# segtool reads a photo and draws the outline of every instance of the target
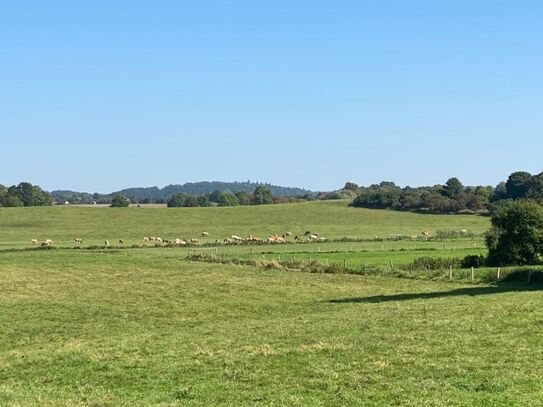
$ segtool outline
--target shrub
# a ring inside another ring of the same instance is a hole
[[[492,227],[486,237],[486,243],[489,250],[488,259],[489,265],[498,266],[532,265],[537,263],[538,259],[543,253],[543,207],[534,201],[522,200],[508,203],[497,210],[492,217]]]
[[[452,266],[456,268],[461,264],[461,260],[457,258],[451,258],[429,257],[426,256],[415,259],[412,263],[405,265],[401,268],[410,271],[431,270],[446,269]]]
[[[469,255],[465,257],[464,257],[461,262],[461,267],[464,268],[472,268],[470,267],[478,268],[486,266],[487,260],[486,256],[482,255]]]
[[[129,199],[124,196],[120,194],[117,194],[113,196],[111,202],[111,207],[128,207],[129,205]]]

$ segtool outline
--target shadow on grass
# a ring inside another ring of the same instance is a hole
[[[378,303],[396,301],[404,301],[440,298],[462,296],[474,296],[498,294],[512,292],[543,291],[543,285],[521,285],[503,284],[503,285],[479,287],[473,287],[463,288],[447,291],[443,291],[419,293],[410,293],[387,295],[380,295],[365,297],[358,297],[335,299],[328,301],[331,303]]]

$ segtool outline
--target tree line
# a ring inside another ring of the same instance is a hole
[[[44,191],[39,187],[27,182],[22,182],[18,184],[8,187],[0,184],[0,206],[7,207],[41,206],[52,205],[53,200],[50,194]]]
[[[414,188],[410,187],[401,188],[392,182],[384,182],[366,187],[362,187],[350,182],[345,185],[343,190],[355,193],[356,197],[351,204],[356,207],[379,209],[388,209],[412,211],[422,211],[434,213],[469,212],[477,213],[484,212],[492,212],[509,200],[528,199],[543,202],[543,174],[533,175],[527,172],[513,172],[506,181],[502,182],[495,187],[483,186],[467,187],[462,184],[458,178],[451,178],[441,185]]]
[[[312,193],[310,191],[300,188],[278,186],[270,184],[247,181],[243,182],[220,182],[216,181],[210,182],[200,182],[169,185],[163,188],[154,187],[134,188],[129,188],[107,194],[79,192],[66,190],[58,190],[50,192],[58,203],[70,202],[72,204],[110,204],[115,195],[119,195],[124,196],[129,199],[131,203],[166,203],[171,200],[174,195],[181,194],[197,196],[211,195],[215,191],[229,191],[234,194],[243,193],[252,193],[256,187],[260,185],[269,189],[274,197],[286,197],[290,198],[299,197]]]
[[[220,206],[258,205],[266,204],[281,203],[275,198],[274,198],[270,189],[262,185],[258,185],[252,193],[240,191],[234,193],[230,191],[226,190],[221,191],[217,190],[210,194],[192,195],[182,193],[173,195],[166,205],[169,207],[203,207],[215,205]],[[285,202],[289,202],[288,197]]]

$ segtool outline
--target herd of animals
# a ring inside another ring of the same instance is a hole
[[[288,231],[281,235],[276,234],[270,235],[265,239],[250,235],[244,238],[236,235],[232,235],[222,240],[216,239],[213,243],[227,245],[231,244],[252,243],[265,243],[274,244],[287,243],[293,233]],[[166,239],[156,236],[145,236],[142,240],[144,245],[152,243],[158,246],[166,245],[167,246],[177,246],[196,245],[200,244],[199,238],[183,239],[177,238],[173,240]],[[294,242],[308,242],[325,241],[325,238],[319,236],[318,234],[307,231],[301,236],[294,236]],[[29,244],[34,245],[40,244],[43,247],[48,247],[53,245],[52,239],[44,239],[41,243],[36,239],[31,239]],[[74,240],[75,244],[79,246],[83,244],[83,239],[77,236]],[[209,232],[202,232],[201,237],[209,237]],[[110,240],[104,240],[104,246],[110,246]],[[119,239],[118,242],[121,246],[125,243],[123,239]]]
[[[250,235],[244,238],[236,235],[232,235],[222,240],[216,239],[213,243],[228,245],[246,243],[258,243],[279,244],[291,241],[292,232],[287,231],[281,235],[276,234],[270,235],[265,239]],[[146,236],[142,239],[144,245],[152,242],[157,246],[178,246],[197,245],[201,243],[198,238],[184,239],[177,238],[173,240],[165,239],[155,236]],[[317,234],[307,230],[303,235],[294,237],[294,242],[322,242],[326,240],[324,237],[321,237]],[[36,239],[30,239],[31,246],[40,244],[43,247],[48,247],[53,245],[52,239],[44,239],[41,243]],[[423,231],[420,236],[424,239],[430,238],[430,231]],[[83,244],[83,239],[76,237],[74,240],[75,244],[79,246]],[[467,230],[463,229],[458,232],[462,235],[467,235]],[[209,233],[205,231],[201,233],[201,237],[208,237]],[[104,246],[109,247],[111,242],[105,239]],[[118,242],[121,246],[125,243],[123,239],[119,239]],[[419,236],[413,235],[410,239],[417,239]]]

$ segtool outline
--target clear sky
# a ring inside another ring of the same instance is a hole
[[[414,186],[440,183],[456,175],[466,184],[496,184],[514,170],[543,171],[543,1],[429,0],[248,1],[22,0],[1,2],[0,19],[0,183],[10,185],[25,180],[46,188],[107,192],[129,186],[149,186],[205,180],[252,180],[319,190],[338,189],[346,180],[366,184],[387,180]]]

